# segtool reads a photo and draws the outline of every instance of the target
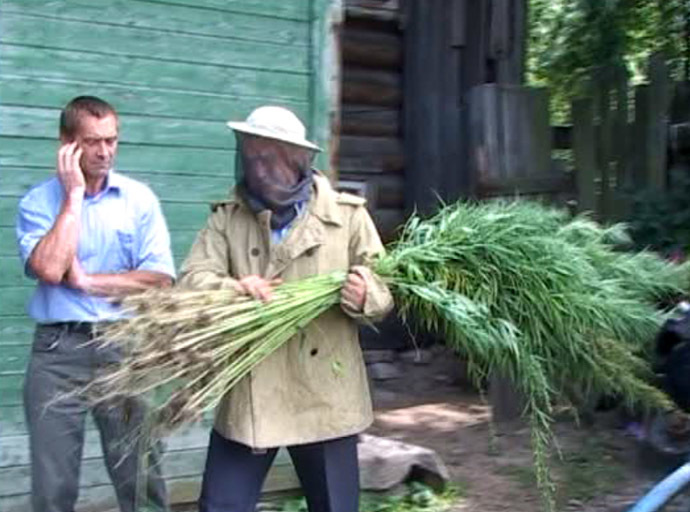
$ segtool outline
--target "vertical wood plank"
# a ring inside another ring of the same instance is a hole
[[[611,82],[613,104],[616,106],[612,113],[611,128],[611,141],[612,147],[611,152],[613,163],[612,175],[609,179],[610,190],[612,206],[611,211],[612,219],[618,221],[626,218],[629,203],[626,199],[625,191],[629,184],[629,155],[630,127],[628,121],[628,83],[627,70],[622,66],[614,68]]]
[[[340,101],[334,101],[333,95],[338,95],[338,83],[333,79],[340,76],[339,67],[340,59],[337,53],[336,35],[333,31],[338,29],[342,15],[342,0],[310,0],[311,13],[310,42],[309,46],[311,71],[309,98],[310,107],[309,130],[312,138],[323,150],[317,157],[317,166],[323,169],[330,170],[332,165],[330,144],[331,125],[332,121],[337,121],[337,107]]]
[[[405,189],[406,209],[412,211],[422,208],[430,199],[424,188],[424,170],[430,164],[426,161],[427,153],[424,147],[428,145],[426,138],[432,136],[428,131],[428,116],[432,114],[429,110],[427,91],[429,71],[425,64],[424,55],[428,51],[427,26],[431,22],[429,10],[415,1],[405,1],[405,12],[404,64],[403,68],[405,87],[403,91],[404,97],[403,102],[406,173]],[[426,176],[428,180],[433,176]]]
[[[501,160],[498,156],[504,148],[504,140],[502,136],[502,130],[503,126],[499,117],[499,101],[498,86],[494,84],[488,84],[482,87],[481,102],[483,109],[482,116],[485,122],[483,130],[487,159],[487,171],[486,175],[480,177],[480,179],[499,180],[507,176]]]
[[[596,212],[597,198],[595,180],[599,175],[595,153],[594,104],[590,98],[576,99],[572,104],[573,134],[573,150],[576,173],[577,207],[578,212]]]
[[[489,47],[490,57],[495,60],[496,72],[496,82],[500,84],[510,84],[517,85],[523,83],[525,61],[527,17],[527,0],[494,0],[485,4],[490,5],[491,15],[491,29],[489,37]]]
[[[473,192],[477,192],[481,182],[488,174],[488,153],[487,144],[485,140],[484,126],[486,121],[484,116],[483,99],[485,87],[481,86],[471,88],[468,94],[468,116],[467,127],[469,136],[468,155],[470,181]]]
[[[466,21],[467,0],[453,0],[450,9],[450,37],[449,41],[452,47],[462,47],[466,45],[467,41]]]
[[[611,198],[610,185],[612,144],[613,136],[612,129],[611,92],[609,85],[610,75],[610,69],[600,68],[594,71],[593,86],[591,93],[595,107],[595,116],[594,121],[596,133],[595,146],[595,156],[597,164],[598,174],[594,179],[598,186],[595,192],[597,195],[596,210],[600,219],[604,220],[609,218],[611,211]]]
[[[460,50],[458,46],[457,35],[458,18],[464,11],[464,0],[445,0],[441,9],[444,13],[442,28],[442,57],[443,61],[439,63],[439,69],[446,71],[441,73],[442,81],[442,95],[439,106],[442,121],[441,140],[441,147],[444,155],[441,162],[443,180],[442,189],[442,197],[448,202],[457,200],[461,196],[462,186],[462,173],[466,171],[466,161],[463,157],[466,140],[462,125],[461,110],[462,91],[461,87]],[[444,63],[453,63],[449,67]]]
[[[489,184],[492,189],[500,189],[502,183],[513,183],[517,180],[543,177],[551,173],[552,130],[549,124],[548,97],[546,90],[509,85],[486,84],[472,89],[470,109],[470,139],[473,169],[481,186]],[[515,190],[506,190],[507,195]]]
[[[453,27],[448,13],[462,14],[464,2],[454,9],[449,9],[451,0],[427,0],[423,2],[411,1],[406,3],[406,19],[403,110],[404,116],[406,176],[405,191],[407,209],[428,213],[434,211],[439,199],[454,199],[464,192],[466,162],[463,158],[465,141],[460,132],[463,125],[461,102],[465,83],[460,73],[466,71],[462,61],[465,54],[457,49],[454,40]]]
[[[645,130],[646,162],[646,185],[655,189],[664,189],[667,184],[666,168],[667,164],[667,148],[668,108],[670,104],[670,80],[667,66],[662,55],[656,54],[651,57],[649,66],[650,88],[647,104],[647,125]]]
[[[650,111],[649,105],[651,89],[648,84],[643,84],[635,87],[634,92],[635,115],[632,128],[631,141],[632,150],[631,173],[631,179],[633,187],[638,190],[647,186],[647,163],[649,159],[648,155],[647,136],[647,126],[649,125]]]
[[[520,88],[515,90],[517,94],[516,100],[523,105],[520,115],[513,126],[514,134],[514,141],[509,156],[515,154],[521,155],[519,162],[523,169],[522,175],[543,175],[551,173],[552,169],[551,160],[551,154],[553,143],[553,134],[550,127],[548,91],[543,88]]]
[[[427,69],[429,74],[426,78],[426,89],[428,96],[428,105],[430,109],[427,114],[428,138],[425,145],[427,149],[426,158],[431,176],[431,180],[427,186],[427,212],[435,211],[438,204],[438,199],[444,197],[443,187],[446,161],[442,146],[444,126],[442,114],[446,108],[443,86],[445,68],[447,64],[444,48],[447,43],[444,33],[444,28],[448,21],[446,9],[447,5],[446,0],[427,0],[421,8],[430,10],[430,22],[425,28],[428,45],[425,54],[420,57],[429,63]],[[422,176],[422,188],[426,178]]]

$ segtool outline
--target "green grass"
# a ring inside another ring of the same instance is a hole
[[[363,493],[360,500],[360,512],[443,512],[447,510],[465,496],[465,489],[461,486],[450,486],[443,492],[437,493],[428,487],[418,482],[413,482],[406,485],[405,490],[402,494],[393,496],[378,495],[374,493]],[[306,498],[298,498],[283,501],[276,506],[276,512],[307,512]]]
[[[616,456],[602,441],[594,438],[585,439],[577,450],[572,449],[562,453],[562,457],[554,457],[552,465],[556,487],[555,500],[557,509],[560,509],[568,503],[574,501],[585,503],[597,497],[609,495],[624,478],[624,465]],[[531,465],[506,464],[496,467],[496,473],[505,476],[520,488],[526,491],[536,489],[537,485],[535,474]]]
[[[507,477],[521,488],[526,490],[535,488],[536,484],[536,479],[534,471],[530,465],[506,464],[498,466],[495,470],[497,474]]]
[[[557,465],[560,477],[558,497],[561,502],[566,503],[573,499],[586,502],[598,496],[609,494],[624,477],[624,470],[623,463],[616,458],[615,454],[610,453],[602,442],[589,438],[580,449],[564,454],[563,460]]]

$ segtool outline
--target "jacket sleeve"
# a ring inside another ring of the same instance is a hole
[[[226,213],[224,208],[219,208],[210,215],[205,227],[199,232],[186,259],[182,265],[179,286],[196,289],[239,289],[238,281],[230,277],[230,267],[228,243],[224,228],[226,219]]]
[[[350,227],[349,253],[350,257],[350,269],[362,277],[366,284],[366,295],[363,310],[358,312],[349,304],[342,305],[344,311],[355,320],[374,322],[382,320],[390,311],[393,307],[393,298],[384,280],[371,270],[370,266],[375,258],[384,253],[384,248],[372,219],[363,205],[355,209]]]

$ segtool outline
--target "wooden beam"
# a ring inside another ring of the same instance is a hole
[[[480,181],[477,185],[479,194],[483,196],[502,196],[519,194],[524,195],[546,194],[553,193],[567,193],[575,191],[574,177],[570,174],[564,174],[562,175],[549,175],[527,176],[503,180],[487,181]]]
[[[342,173],[371,173],[392,172],[396,173],[402,170],[404,158],[401,141],[394,137],[376,137],[342,136],[340,147],[340,166]]]
[[[350,173],[372,174],[389,173],[402,173],[405,166],[404,155],[365,155],[349,156],[340,154],[339,168],[342,175]]]
[[[396,137],[372,137],[350,136],[341,136],[341,155],[398,155],[402,154],[401,141]]]
[[[344,68],[342,91],[342,102],[346,104],[354,104],[375,105],[391,107],[397,107],[401,104],[402,90],[401,83],[402,79],[399,73],[388,71],[375,71],[359,68]]]
[[[382,69],[400,69],[402,61],[402,38],[393,34],[353,29],[344,32],[342,40],[342,54],[344,64]]]
[[[385,137],[399,137],[400,133],[400,111],[396,108],[372,106],[373,105],[344,105],[342,111],[342,115],[341,134],[346,135],[374,136]]]
[[[345,8],[348,17],[353,17],[384,22],[398,22],[400,18],[399,0],[345,0]]]
[[[401,91],[399,87],[386,85],[345,80],[342,89],[342,98],[344,103],[355,103],[369,105],[396,107],[401,104]]]

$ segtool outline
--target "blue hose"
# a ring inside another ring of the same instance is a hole
[[[661,509],[665,505],[681,490],[690,482],[690,461],[681,466],[651,489],[639,502],[627,511],[630,512],[655,512]]]

